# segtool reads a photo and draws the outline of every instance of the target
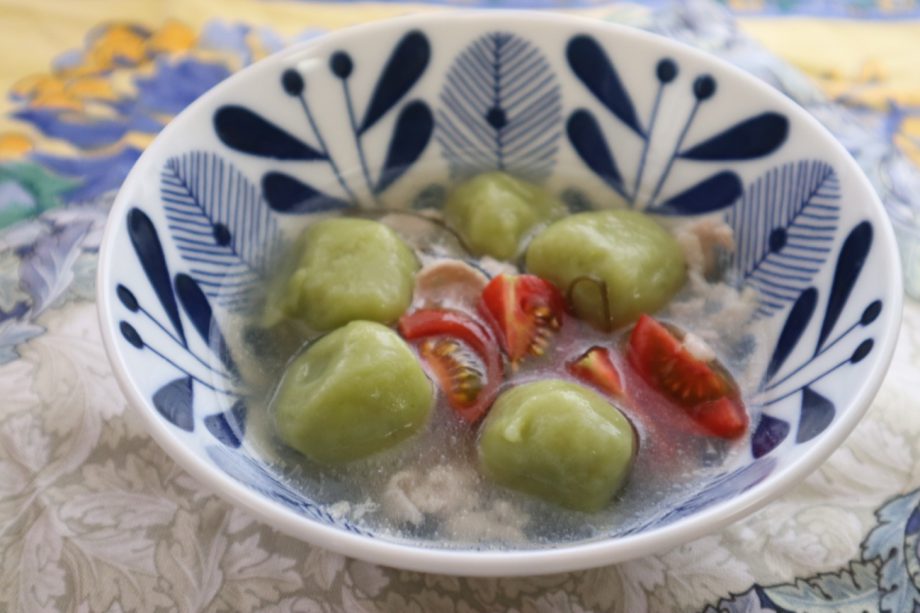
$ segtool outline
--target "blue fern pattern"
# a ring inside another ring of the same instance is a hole
[[[161,194],[171,235],[182,256],[190,266],[190,272],[208,297],[225,307],[238,310],[247,304],[255,284],[261,276],[280,242],[280,232],[273,214],[262,198],[259,188],[249,182],[241,172],[215,154],[204,152],[193,152],[168,159],[161,173]]]
[[[355,64],[351,55],[345,50],[334,51],[328,59],[328,69],[340,83],[343,104],[330,107],[347,113],[354,149],[357,155],[368,201],[345,174],[326,144],[321,122],[309,104],[305,75],[294,68],[287,68],[280,74],[280,84],[285,93],[301,107],[313,141],[309,144],[254,110],[234,104],[221,106],[213,115],[215,133],[222,143],[238,152],[263,158],[326,164],[339,188],[327,181],[321,190],[303,179],[274,169],[262,177],[263,196],[271,209],[283,214],[307,214],[345,208],[361,203],[379,205],[379,196],[406,173],[420,157],[428,145],[434,130],[434,117],[428,105],[420,99],[410,100],[396,110],[426,70],[430,59],[431,49],[427,36],[417,29],[406,33],[394,47],[382,68],[362,116],[358,115],[358,102],[352,94]],[[380,170],[376,179],[372,175],[372,160],[365,149],[364,136],[378,125],[381,119],[392,111],[397,115],[384,155],[378,159]],[[327,193],[330,187],[337,193]]]
[[[836,413],[834,402],[814,389],[815,384],[844,367],[861,362],[872,352],[875,342],[872,337],[865,338],[852,349],[837,352],[838,360],[816,375],[810,374],[808,380],[802,381],[802,372],[834,346],[863,331],[877,320],[884,306],[882,300],[877,299],[868,303],[859,317],[834,336],[841,316],[865,264],[873,243],[873,227],[869,221],[862,221],[852,228],[840,248],[814,352],[796,367],[785,372],[784,366],[811,325],[816,309],[819,292],[814,286],[802,290],[790,309],[762,379],[760,400],[764,406],[764,410],[791,397],[800,396],[801,408],[796,426],[795,444],[806,443],[826,429],[834,420]],[[751,443],[752,456],[758,458],[770,453],[782,443],[793,430],[793,424],[779,417],[770,415],[765,412],[752,436]],[[839,361],[840,354],[848,356]]]
[[[646,125],[641,121],[633,100],[613,61],[599,41],[589,35],[579,34],[570,39],[566,49],[566,58],[573,73],[609,114],[628,127],[642,142],[641,151],[633,152],[639,156],[639,166],[634,179],[627,181],[618,170],[617,157],[624,157],[607,143],[603,126],[589,109],[579,108],[570,115],[567,124],[568,138],[576,153],[588,167],[624,199],[630,208],[642,208],[659,215],[700,215],[731,207],[742,194],[741,180],[734,171],[723,168],[676,193],[668,194],[668,179],[675,164],[682,160],[723,164],[768,156],[782,146],[788,137],[789,122],[785,115],[771,111],[749,117],[710,136],[698,143],[685,148],[684,141],[701,107],[714,97],[718,90],[718,82],[712,75],[703,73],[693,79],[690,89],[694,101],[665,165],[655,182],[643,183],[652,136],[662,105],[664,90],[677,80],[680,70],[677,61],[669,57],[660,58],[655,67],[655,77],[658,82]]]
[[[840,191],[838,178],[832,166],[820,161],[797,161],[772,169],[748,186],[742,197],[727,213],[727,222],[734,231],[737,243],[743,248],[734,258],[732,266],[733,277],[739,285],[750,285],[757,289],[760,299],[758,315],[768,316],[794,300],[806,289],[825,262],[833,243],[840,215]]]
[[[230,398],[238,397],[232,385],[238,377],[238,371],[220,328],[213,317],[213,311],[204,292],[194,279],[182,272],[172,277],[158,232],[151,219],[140,209],[132,208],[127,215],[128,233],[136,255],[160,307],[142,303],[127,285],[117,284],[114,292],[134,323],[124,320],[119,321],[119,329],[124,340],[136,350],[148,351],[180,373],[179,377],[165,383],[151,396],[152,403],[161,416],[179,429],[190,432],[195,430],[196,387],[203,387]],[[246,406],[239,398],[231,410],[205,417],[205,424],[214,436],[226,446],[240,447],[245,430]],[[180,305],[196,331],[217,360],[209,360],[199,356],[188,341],[179,311]],[[184,365],[174,359],[173,351],[191,358]],[[171,344],[173,350],[163,350]],[[157,311],[166,316],[165,322]]]
[[[486,170],[504,170],[536,180],[549,174],[554,165],[562,130],[561,94],[557,81],[547,61],[535,46],[520,37],[504,32],[491,32],[474,41],[457,57],[449,71],[440,97],[441,107],[437,112],[436,138],[450,167],[452,177],[461,178]]]

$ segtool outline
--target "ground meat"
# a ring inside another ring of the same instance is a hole
[[[379,505],[371,500],[367,500],[362,503],[353,503],[343,500],[333,504],[328,507],[328,512],[333,518],[340,519],[349,518],[355,521],[362,519],[364,516],[376,510]]]
[[[455,539],[483,542],[495,541],[510,542],[521,542],[525,537],[523,530],[527,523],[528,517],[506,501],[497,500],[486,510],[477,510],[453,514],[446,520],[445,531],[448,536]]]
[[[732,229],[722,218],[703,218],[689,222],[683,222],[672,228],[675,237],[682,249],[689,270],[700,274],[709,280],[719,277],[721,265],[735,249],[735,243]]]
[[[743,333],[752,319],[758,307],[758,296],[755,289],[748,287],[738,289],[724,282],[716,283],[708,282],[699,272],[691,271],[688,276],[687,286],[672,302],[666,309],[667,315],[690,323],[694,333],[708,343],[717,344],[727,335],[731,336],[735,333]]]
[[[484,501],[481,496],[480,477],[472,467],[449,464],[442,464],[430,469],[413,468],[399,471],[390,478],[382,498],[382,510],[389,519],[397,523],[407,523],[418,526],[429,516],[443,521],[447,535],[455,539],[477,541],[488,539],[508,541],[524,539],[523,529],[529,521],[529,516],[508,501]]]

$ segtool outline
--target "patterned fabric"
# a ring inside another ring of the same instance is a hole
[[[836,17],[883,19],[900,19],[920,16],[920,6],[913,0],[876,1],[868,0],[839,0],[832,2],[821,0],[727,0],[723,2],[733,11],[740,15],[809,15],[823,17]]]
[[[348,23],[393,15],[405,10],[396,4],[331,6],[294,3],[235,3],[225,19],[202,20],[209,6],[202,0],[181,5],[186,13],[167,20],[147,2],[127,2],[146,17],[135,22],[109,22],[88,32],[82,45],[69,51],[55,45],[83,33],[53,36],[31,53],[41,24],[56,21],[28,2],[0,0],[0,41],[15,40],[31,52],[0,58],[0,85],[9,95],[0,107],[0,396],[0,611],[531,611],[906,611],[920,605],[920,402],[916,397],[920,352],[920,306],[909,302],[894,365],[870,413],[840,450],[805,482],[758,513],[719,532],[657,556],[585,572],[517,579],[466,579],[404,572],[347,559],[286,537],[205,491],[150,440],[117,388],[101,346],[93,301],[95,267],[100,233],[115,191],[138,155],[170,117],[230,73],[286,44]],[[852,150],[890,208],[920,209],[920,88],[907,41],[898,57],[898,41],[920,40],[920,24],[880,24],[744,21],[740,27],[719,4],[695,0],[677,7],[572,2],[586,14],[650,29],[717,53],[778,87],[813,112]],[[845,37],[833,54],[809,53],[829,30]],[[809,7],[804,1],[753,6],[764,13]],[[799,71],[766,51],[746,31],[799,65]],[[99,22],[107,20],[107,3],[88,2]],[[861,10],[892,13],[890,5],[860,5]],[[892,53],[871,58],[872,49],[888,49]]]

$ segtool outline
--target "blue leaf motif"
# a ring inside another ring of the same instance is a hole
[[[715,136],[679,154],[682,158],[703,161],[731,161],[755,159],[770,154],[782,145],[788,134],[788,120],[783,114],[768,112],[743,121]]]
[[[216,111],[213,120],[216,133],[222,142],[231,148],[248,154],[282,160],[323,160],[326,156],[260,115],[242,106],[231,105],[222,107]]]
[[[186,346],[186,339],[178,308],[164,251],[156,229],[149,217],[141,210],[133,207],[129,212],[127,218],[128,232],[132,245],[144,271],[154,290],[181,343]]]
[[[763,384],[770,382],[780,370],[798,343],[811,321],[817,302],[817,289],[809,288],[802,292],[795,302],[786,320],[763,377]]]
[[[730,171],[724,171],[703,180],[659,205],[647,207],[646,212],[662,215],[701,215],[727,208],[736,202],[741,195],[742,189],[741,181],[735,173]]]
[[[262,179],[262,188],[264,196],[270,208],[280,213],[295,214],[307,214],[347,208],[351,205],[343,200],[328,195],[298,179],[281,172],[272,171],[265,174]]]
[[[781,444],[789,434],[790,426],[788,422],[782,419],[763,414],[757,428],[752,436],[751,442],[752,454],[754,458],[760,458],[768,454]]]
[[[609,186],[624,197],[626,196],[621,175],[599,125],[591,112],[585,109],[579,109],[572,114],[567,123],[567,135],[576,152],[589,168]]]
[[[194,429],[193,408],[194,404],[193,391],[193,380],[191,376],[184,376],[169,382],[156,391],[152,399],[154,406],[161,415],[177,427],[191,433]]]
[[[139,303],[135,295],[128,288],[121,284],[116,285],[116,294],[122,304],[130,311],[136,313],[140,308]]]
[[[423,101],[413,101],[406,105],[400,113],[394,127],[388,150],[378,182],[375,188],[375,193],[380,193],[384,191],[406,172],[409,167],[421,156],[430,139],[434,126],[432,114],[428,106]]]
[[[873,230],[871,225],[867,220],[857,225],[846,238],[839,254],[824,318],[815,352],[819,352],[830,335],[840,316],[865,262],[873,240]]]
[[[408,33],[401,39],[392,53],[379,77],[364,117],[358,130],[359,135],[367,131],[401,99],[418,80],[427,67],[431,54],[429,41],[422,32],[415,30]]]
[[[920,503],[920,489],[896,498],[876,512],[878,524],[867,537],[862,546],[862,557],[867,560],[877,558],[881,559],[881,567],[878,571],[879,600],[876,605],[878,610],[889,612],[915,611],[920,600],[920,591],[912,578],[918,575],[918,533],[915,519],[917,507]]]
[[[835,405],[831,400],[813,390],[806,385],[802,390],[802,403],[798,429],[796,437],[796,445],[809,441],[822,432],[831,424],[835,415]]]
[[[799,296],[825,262],[838,226],[840,211],[839,180],[833,168],[823,161],[798,161],[772,169],[748,186],[741,199],[728,213],[727,222],[735,232],[736,242],[743,247],[735,256],[732,266],[735,280],[739,285],[750,285],[758,290],[760,301],[758,316],[768,316]]]
[[[640,136],[645,137],[643,130],[636,115],[633,104],[612,63],[598,42],[592,36],[580,35],[573,38],[567,46],[566,55],[571,69],[599,101],[613,114]]]
[[[454,177],[462,177],[488,170],[504,170],[534,179],[546,177],[554,166],[562,124],[561,94],[557,79],[547,61],[535,45],[515,35],[502,32],[494,32],[482,36],[467,47],[451,65],[440,98],[442,106],[437,113],[437,138]]]
[[[167,160],[161,174],[161,194],[172,237],[182,256],[189,263],[191,274],[208,297],[229,308],[241,308],[248,302],[254,283],[260,279],[280,242],[280,233],[272,213],[261,197],[258,188],[253,185],[236,169],[217,155],[204,152],[193,152]]]
[[[145,344],[142,338],[134,326],[125,321],[120,321],[119,328],[124,339],[131,345],[137,349],[144,349]]]
[[[242,400],[237,400],[231,408],[221,413],[206,416],[202,422],[213,436],[222,443],[233,448],[241,447],[245,433],[247,406]]]
[[[210,305],[205,295],[195,280],[188,275],[181,273],[175,277],[175,288],[179,301],[199,335],[205,340],[208,346],[217,356],[231,374],[237,375],[238,371],[231,354],[227,343],[215,319]]]

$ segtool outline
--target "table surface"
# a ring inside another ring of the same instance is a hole
[[[405,13],[409,7],[391,2],[366,5],[240,0],[213,2],[0,0],[0,209],[0,610],[21,611],[529,611],[906,611],[920,605],[920,303],[907,301],[899,344],[888,377],[867,416],[840,449],[803,483],[746,520],[660,555],[584,572],[514,579],[467,579],[399,571],[341,557],[285,536],[203,490],[152,441],[116,386],[100,341],[93,295],[99,237],[114,193],[137,156],[167,120],[204,91],[239,68],[291,42],[350,24]],[[733,0],[729,6],[694,0],[676,6],[609,4],[587,0],[563,2],[564,9],[660,32],[722,55],[783,90],[822,120],[853,153],[888,204],[920,197],[920,9],[910,1]],[[494,6],[496,2],[446,1],[412,5],[411,11],[440,10],[451,4]],[[507,3],[547,7],[551,1]]]

